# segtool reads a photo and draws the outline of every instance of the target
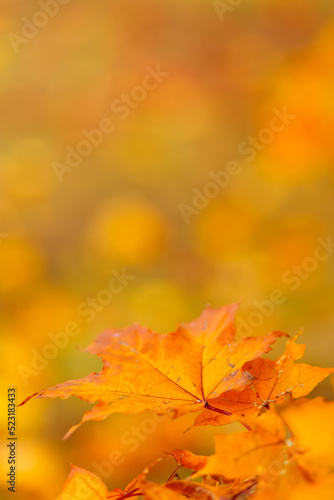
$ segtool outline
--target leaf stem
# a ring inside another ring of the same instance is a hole
[[[228,416],[232,416],[232,413],[229,412],[225,410],[215,407],[211,405],[207,402],[205,404],[205,408]]]
[[[178,470],[178,469],[182,466],[178,465],[177,466],[173,472],[172,472],[167,481],[167,483],[171,481],[172,481],[172,480],[175,476],[176,475]]]
[[[295,439],[293,438],[295,437],[293,432],[290,426],[286,420],[282,415],[280,415],[282,414],[277,412],[278,415],[281,419],[283,423],[286,427],[288,431],[290,434],[289,438]]]
[[[232,413],[231,413],[227,411],[213,406],[206,402],[205,404],[205,408],[207,408],[209,410],[214,411],[221,414],[228,416],[232,416]],[[250,426],[249,426],[245,423],[237,419],[236,420],[243,425],[246,429],[250,431],[252,430]]]

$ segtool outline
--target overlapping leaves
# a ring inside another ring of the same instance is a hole
[[[298,399],[305,396],[334,369],[313,367],[302,363],[295,363],[304,355],[304,346],[296,344],[296,337],[287,341],[284,353],[274,361],[263,357],[277,338],[284,336],[282,332],[272,332],[264,337],[250,337],[239,340],[235,337],[234,316],[238,305],[215,308],[207,307],[199,318],[189,323],[181,324],[176,331],[162,335],[140,326],[105,332],[86,350],[101,357],[104,369],[79,380],[72,380],[42,391],[27,398],[67,398],[74,395],[88,402],[97,402],[96,406],[84,415],[81,423],[87,420],[102,420],[114,412],[137,413],[148,409],[163,413],[172,409],[176,415],[201,410],[193,425],[222,425],[238,419],[249,431],[240,433],[216,436],[216,453],[211,456],[198,456],[186,450],[174,450],[168,453],[176,460],[177,467],[165,484],[157,484],[147,479],[152,463],[123,490],[117,489],[110,492],[101,480],[86,470],[73,466],[58,500],[83,498],[97,500],[136,498],[170,500],[189,498],[201,500],[261,500],[269,497],[274,500],[284,498],[293,500],[319,497],[328,500],[333,500],[334,482],[334,446],[329,446],[326,438],[319,442],[305,438],[309,432],[309,424],[306,432],[300,431],[300,424],[310,411],[316,421],[318,407],[327,427],[325,434],[332,437],[333,404],[320,399],[312,401],[301,398],[299,404],[287,406],[280,415],[272,407],[274,403],[282,403],[288,395]],[[182,467],[193,470],[192,476],[182,480],[178,479],[177,470]],[[78,427],[74,426],[68,434]]]
[[[88,471],[72,466],[70,475],[64,486],[61,494],[56,500],[77,500],[84,497],[90,500],[125,500],[129,498],[151,500],[181,500],[185,498],[200,500],[263,500],[269,498],[273,500],[313,500],[317,498],[324,500],[333,500],[334,484],[334,476],[333,465],[334,461],[333,428],[334,402],[329,402],[322,399],[308,400],[304,398],[297,403],[288,405],[280,415],[271,409],[258,417],[246,417],[252,426],[252,431],[216,436],[216,451],[212,456],[197,456],[185,450],[173,450],[168,454],[174,458],[178,469],[182,467],[195,472],[181,481],[175,473],[164,484],[158,484],[148,479],[148,473],[155,463],[150,465],[123,490],[117,489],[109,492],[101,480]],[[311,438],[309,426],[310,418],[321,433],[318,440]]]
[[[91,374],[81,380],[71,380],[35,394],[28,398],[67,398],[74,395],[90,403],[98,402],[96,406],[85,414],[81,422],[89,420],[102,420],[114,412],[137,413],[148,409],[158,412],[165,412],[172,409],[179,415],[186,412],[198,411],[204,407],[209,407],[212,400],[229,391],[240,391],[248,386],[254,376],[244,368],[245,364],[256,359],[268,351],[277,338],[286,335],[281,332],[272,332],[264,337],[250,337],[239,340],[235,338],[234,318],[237,304],[218,308],[207,307],[199,318],[191,322],[181,324],[175,332],[164,334],[153,332],[147,328],[136,325],[122,330],[109,330],[103,333],[86,350],[100,357],[104,365],[101,372]],[[76,426],[69,431],[68,435],[75,430]]]

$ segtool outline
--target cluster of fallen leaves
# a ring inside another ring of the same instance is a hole
[[[175,471],[164,485],[160,485],[148,480],[147,475],[153,464],[149,466],[122,491],[117,489],[110,493],[99,477],[74,465],[58,500],[85,498],[89,500],[139,498],[163,500],[185,498],[217,500],[250,498],[260,500],[270,497],[274,499],[312,499],[317,495],[323,500],[334,500],[334,403],[319,398],[312,400],[304,398],[319,382],[332,373],[334,369],[320,368],[296,362],[303,356],[304,346],[295,343],[297,337],[287,340],[285,352],[275,361],[261,357],[279,337],[288,336],[280,332],[272,332],[267,336],[236,339],[234,321],[237,304],[214,309],[208,306],[199,318],[189,323],[182,323],[175,332],[162,335],[137,325],[121,330],[107,330],[86,350],[98,355],[103,362],[103,369],[80,380],[71,380],[35,394],[27,398],[67,398],[73,395],[96,405],[84,415],[80,423],[72,427],[66,437],[86,420],[102,420],[114,412],[137,413],[148,409],[161,413],[173,410],[175,415],[200,411],[194,422],[194,426],[212,425],[218,426],[237,420],[248,430],[239,433],[216,436],[216,453],[211,456],[197,456],[186,450],[174,450],[169,453],[176,462]],[[284,402],[288,396],[301,399],[284,407],[283,411],[278,412],[275,405]],[[182,467],[193,471],[189,478],[180,481],[177,470]],[[321,439],[310,441],[314,426],[322,430]],[[302,425],[309,415],[314,417],[306,425]]]

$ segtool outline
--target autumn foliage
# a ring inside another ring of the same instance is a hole
[[[272,332],[264,337],[236,338],[234,320],[237,304],[218,308],[207,307],[197,320],[180,324],[174,333],[160,334],[138,325],[120,330],[112,329],[101,334],[86,350],[101,357],[104,369],[78,380],[71,380],[34,394],[24,401],[34,398],[67,398],[73,395],[96,405],[84,415],[80,423],[69,429],[66,438],[87,420],[102,420],[115,412],[138,413],[148,409],[162,414],[172,410],[175,417],[191,412],[199,412],[194,421],[194,426],[214,425],[219,426],[238,420],[245,428],[243,432],[216,435],[215,452],[212,456],[198,456],[186,450],[173,449],[163,455],[175,460],[175,470],[164,484],[156,484],[146,477],[156,463],[151,464],[123,490],[117,489],[109,493],[107,487],[96,475],[74,465],[58,499],[64,500],[85,498],[89,500],[139,498],[162,500],[188,498],[208,500],[243,499],[314,499],[329,500],[334,498],[334,446],[329,443],[334,440],[334,403],[318,398],[311,400],[304,398],[318,383],[333,372],[333,368],[320,368],[297,362],[304,355],[304,347],[282,332]],[[263,357],[278,337],[287,337],[285,352],[275,360]],[[313,439],[309,426],[317,424],[320,428],[318,439]],[[189,477],[181,480],[178,475],[179,468],[190,469]]]

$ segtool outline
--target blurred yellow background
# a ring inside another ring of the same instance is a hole
[[[220,305],[241,300],[238,336],[261,335],[275,328],[295,335],[304,326],[302,341],[308,344],[305,361],[321,366],[333,366],[334,199],[333,195],[334,127],[334,3],[330,0],[258,0],[253,2],[150,0],[119,0],[94,2],[69,0],[1,1],[0,82],[1,95],[0,200],[0,268],[1,356],[6,378],[1,377],[1,401],[5,404],[8,386],[16,386],[19,401],[38,390],[70,378],[78,378],[101,368],[101,361],[76,349],[86,347],[102,330],[138,322],[164,332],[199,315],[205,304]],[[18,499],[55,499],[69,471],[67,460],[96,473],[93,463],[110,462],[109,453],[120,450],[125,460],[103,478],[109,487],[123,487],[144,465],[167,449],[186,447],[197,453],[212,452],[211,430],[202,429],[182,434],[189,421],[163,422],[154,433],[145,435],[135,453],[122,445],[119,437],[145,417],[112,416],[106,421],[86,424],[67,442],[60,439],[89,405],[73,399],[66,401],[33,401],[18,410]],[[330,384],[326,381],[315,392],[331,397]],[[1,449],[1,478],[7,473],[5,452]],[[3,429],[7,423],[5,406],[0,418]]]

